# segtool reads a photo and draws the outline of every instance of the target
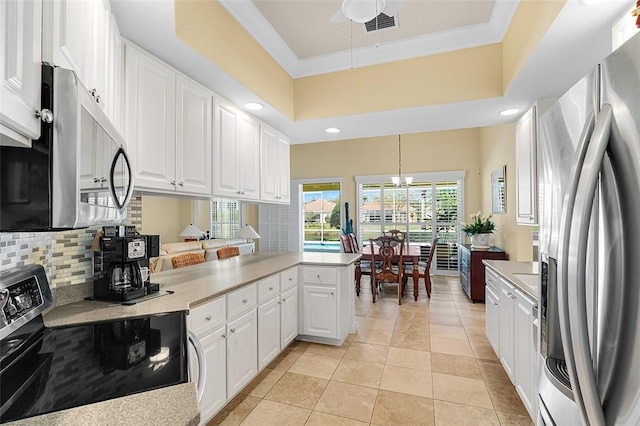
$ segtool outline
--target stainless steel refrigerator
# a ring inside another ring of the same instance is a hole
[[[640,35],[636,35],[608,57],[595,69],[578,82],[540,117],[538,145],[538,182],[540,217],[540,371],[537,425],[640,425]]]

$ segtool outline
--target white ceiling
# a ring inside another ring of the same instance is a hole
[[[339,0],[242,0],[220,0],[232,14],[293,77],[297,77],[356,67],[500,41],[517,6],[517,0],[498,0],[494,3],[486,0],[405,0],[398,15],[401,28],[378,33],[372,45],[370,35],[363,35],[360,25],[346,21],[337,23],[328,21],[341,5]],[[585,6],[578,0],[569,0],[532,56],[504,96],[499,98],[314,120],[293,122],[268,105],[262,110],[253,114],[291,137],[292,143],[305,143],[503,124],[515,121],[517,117],[501,117],[498,112],[509,107],[526,109],[535,99],[558,96],[611,51],[611,24],[633,5],[634,0],[611,0],[599,5]],[[112,9],[122,35],[238,105],[252,100],[267,104],[177,38],[174,33],[174,0],[111,0]],[[444,3],[448,9],[435,21],[415,19],[428,6],[442,8]],[[344,29],[354,33],[354,49],[345,50]],[[327,127],[341,127],[342,132],[334,135],[324,132]]]

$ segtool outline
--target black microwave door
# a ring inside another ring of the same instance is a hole
[[[123,148],[119,146],[113,158],[110,169],[110,186],[115,206],[119,209],[123,209],[128,203],[132,195],[133,187],[133,182],[131,164],[127,155]]]

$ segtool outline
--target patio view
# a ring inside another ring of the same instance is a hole
[[[317,184],[303,184],[304,220],[304,251],[319,252],[339,252],[340,248],[341,218],[340,183],[321,183]]]

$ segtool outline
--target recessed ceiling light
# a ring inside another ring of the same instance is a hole
[[[519,112],[519,109],[515,108],[508,108],[510,109],[506,109],[500,112],[500,115],[505,116],[510,116],[515,114]]]
[[[254,111],[257,111],[263,109],[263,105],[261,103],[253,102],[249,102],[244,104],[247,109]]]
[[[341,129],[334,127],[330,127],[324,130],[328,133],[333,133],[333,134],[341,132]]]

